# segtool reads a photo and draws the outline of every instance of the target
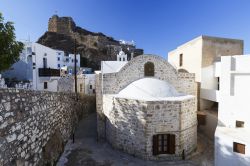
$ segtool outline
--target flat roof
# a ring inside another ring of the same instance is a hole
[[[129,62],[125,61],[102,61],[101,64],[102,68],[101,66],[101,71],[103,74],[108,73],[115,73],[121,71],[119,70]]]
[[[224,40],[233,42],[237,42],[241,43],[244,42],[244,41],[240,39],[226,38],[221,37],[209,36],[205,35],[201,35],[197,37],[178,46],[177,47],[176,49],[169,51],[169,53],[173,52],[178,49],[184,47],[188,44],[190,44],[196,41],[201,39],[216,40]]]

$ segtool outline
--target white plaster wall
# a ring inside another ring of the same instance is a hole
[[[249,88],[250,82],[250,56],[233,56],[231,57],[222,57],[221,66],[221,79],[220,83],[221,91],[220,89],[221,99],[219,105],[218,121],[218,125],[216,129],[215,140],[215,165],[218,166],[224,165],[231,166],[250,166],[250,148],[249,150],[250,142],[250,111],[249,113],[250,105],[249,99],[250,97],[250,92]],[[246,150],[245,154],[240,154],[233,152],[233,142],[241,143],[246,145]],[[236,128],[236,120],[244,121],[244,128]]]
[[[250,87],[249,89],[250,81],[250,70],[249,65],[250,61],[250,57],[245,57],[240,56],[236,57],[223,57],[221,64],[222,69],[221,82],[220,86],[221,86],[220,94],[221,96],[221,101],[219,105],[219,120],[223,126],[235,127],[235,120],[241,120],[245,121],[245,127],[250,129],[250,115],[249,108],[250,110],[250,104],[249,100],[250,96]],[[235,69],[234,64],[237,64]]]
[[[197,38],[188,42],[174,50],[168,53],[168,59],[169,63],[173,65],[178,69],[185,69],[190,73],[195,73],[195,81],[197,82],[201,82],[201,76],[202,50],[202,38],[200,37]],[[179,55],[182,54],[183,54],[183,65],[181,68],[179,65]]]
[[[37,84],[37,90],[47,91],[56,92],[58,91],[58,79],[61,77],[57,77],[59,78],[53,79],[54,78],[47,80],[39,80]],[[46,89],[44,89],[44,82],[47,82],[48,88]]]
[[[217,127],[215,135],[215,166],[249,166],[250,164],[250,143],[248,139],[248,141],[233,137],[227,133],[224,128],[219,128]],[[245,154],[241,154],[239,153],[233,152],[233,142],[242,143],[240,144],[245,144],[246,149],[245,150]],[[235,131],[231,131],[229,132],[233,132]]]

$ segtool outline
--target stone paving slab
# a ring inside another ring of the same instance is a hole
[[[200,134],[198,136],[198,147],[196,152],[192,158],[184,161],[146,161],[132,156],[127,154],[120,151],[114,150],[108,143],[104,142],[97,142],[96,125],[96,114],[92,114],[87,118],[81,121],[76,131],[75,138],[75,142],[73,145],[72,140],[69,140],[65,147],[65,150],[58,162],[56,166],[164,166],[209,166],[213,166],[213,150],[214,152],[213,143],[207,140],[207,138]]]

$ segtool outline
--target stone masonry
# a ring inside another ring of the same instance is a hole
[[[54,165],[62,152],[66,141],[70,138],[76,125],[82,116],[87,116],[90,112],[95,111],[95,98],[90,96],[79,96],[77,102],[75,94],[69,93],[58,93],[37,91],[10,89],[0,89],[0,165],[16,165],[20,166],[47,165]]]
[[[130,61],[119,71],[115,73],[99,74],[96,79],[97,117],[97,121],[98,139],[106,139],[115,149],[119,149],[128,153],[145,159],[154,160],[177,160],[182,158],[183,151],[187,157],[196,149],[197,141],[197,109],[195,96],[197,92],[194,74],[188,73],[178,73],[167,61],[160,57],[149,55],[143,55],[137,57]],[[162,100],[150,101],[116,97],[115,95],[134,81],[144,78],[144,64],[151,61],[154,65],[154,78],[168,82],[179,92],[194,96],[183,99],[169,100]],[[175,154],[170,154],[152,155],[152,137],[158,134],[170,134],[175,135]]]

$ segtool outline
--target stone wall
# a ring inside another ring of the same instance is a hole
[[[197,119],[196,98],[190,98],[185,100],[175,101],[144,101],[112,97],[112,95],[103,95],[103,107],[104,113],[107,118],[106,124],[106,137],[108,141],[114,148],[122,150],[128,153],[145,159],[156,160],[177,160],[182,158],[183,149],[187,158],[196,148],[197,144]],[[154,156],[152,152],[153,135],[158,134],[175,134],[175,154],[165,154]]]
[[[64,144],[69,139],[73,132],[76,125],[81,118],[88,115],[91,112],[95,112],[95,97],[87,96],[79,96],[78,102],[75,99],[75,94],[71,93],[59,93],[36,91],[9,89],[0,89],[0,165],[16,165],[20,166],[25,165],[53,165],[57,160],[59,156],[63,151]]]
[[[169,82],[172,85],[180,92],[183,93],[196,96],[197,92],[197,86],[195,82],[195,75],[190,73],[178,73],[176,69],[172,66],[164,59],[162,57],[149,55],[143,55],[135,58],[127,63],[119,72],[115,73],[99,74],[96,79],[96,84],[97,118],[97,122],[98,138],[105,138],[105,117],[103,114],[103,100],[102,95],[107,94],[115,94],[117,93],[131,83],[139,79],[144,78],[144,64],[148,62],[153,62],[155,67],[155,78]]]
[[[115,73],[108,73],[103,75],[103,93],[106,94],[115,94],[117,93],[131,83],[139,79],[144,78],[144,64],[148,62],[150,62],[154,63],[155,71],[155,75],[154,77],[167,82],[174,86],[177,90],[177,91],[182,92],[186,94],[196,95],[196,85],[194,84],[195,80],[195,75],[190,73],[178,73],[176,69],[172,66],[164,59],[162,57],[149,55],[143,55],[135,58],[127,63],[119,72]]]

